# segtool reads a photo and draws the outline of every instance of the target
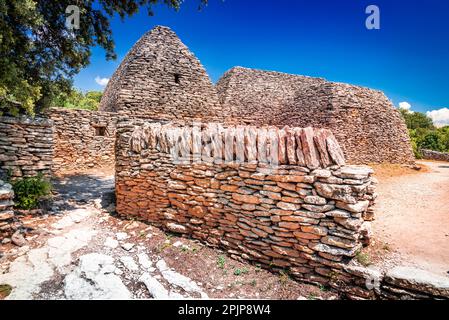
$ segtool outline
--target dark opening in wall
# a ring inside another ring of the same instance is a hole
[[[95,129],[95,135],[98,136],[105,136],[106,134],[106,127],[104,126],[96,126]]]
[[[180,84],[180,78],[181,78],[180,74],[174,74],[175,82],[175,83]]]

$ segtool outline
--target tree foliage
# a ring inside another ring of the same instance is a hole
[[[52,102],[51,107],[58,107],[74,109],[98,110],[101,99],[103,93],[99,91],[89,91],[85,93],[75,89],[72,89],[69,93],[63,92]]]
[[[27,113],[31,115],[51,105],[58,96],[62,93],[70,94],[73,76],[90,63],[91,48],[96,45],[102,47],[105,51],[107,59],[115,59],[114,44],[109,20],[116,14],[122,19],[135,14],[142,8],[146,8],[151,16],[155,5],[162,4],[174,9],[178,10],[183,0],[59,0],[55,1],[45,0],[1,0],[0,7],[0,115],[5,113],[10,114]],[[77,5],[80,9],[80,29],[70,29],[66,27],[66,8],[70,5]],[[208,0],[198,0],[200,5],[206,4]]]
[[[409,130],[410,137],[412,146],[416,157],[421,158],[422,156],[420,152],[421,149],[428,149],[441,152],[449,152],[449,126],[438,128],[434,127],[432,120],[423,113],[417,112],[412,112],[405,110],[400,110]]]
[[[401,109],[400,110],[400,111],[402,115],[405,120],[406,124],[409,129],[416,129],[420,128],[433,129],[434,127],[432,119],[425,114],[420,112],[411,112],[407,110]]]

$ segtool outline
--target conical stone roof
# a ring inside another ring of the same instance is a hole
[[[100,110],[119,113],[132,117],[149,118],[167,120],[178,119],[199,118],[211,120],[220,120],[221,109],[216,91],[200,62],[169,27],[158,26],[142,36],[138,42],[132,47],[110,80],[105,90],[100,106]]]

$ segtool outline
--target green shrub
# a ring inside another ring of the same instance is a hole
[[[428,149],[440,152],[449,152],[449,126],[439,127],[434,126],[431,119],[422,113],[416,112],[410,112],[406,110],[400,110],[409,130],[409,135],[415,156],[418,160],[422,158],[421,149]]]
[[[13,189],[15,194],[15,198],[14,200],[17,208],[23,209],[27,210],[37,208],[39,204],[39,200],[46,196],[50,194],[51,190],[51,183],[45,179],[40,173],[37,177],[29,177],[16,180],[12,182]]]

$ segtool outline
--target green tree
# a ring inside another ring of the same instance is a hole
[[[406,123],[407,127],[407,128],[412,129],[422,128],[426,128],[430,129],[434,127],[432,119],[425,114],[420,112],[411,112],[407,110],[401,109],[400,108],[400,113],[401,113]]]
[[[138,12],[140,8],[146,8],[149,15],[153,15],[153,7],[158,4],[163,4],[178,11],[183,0],[59,0],[55,1],[43,0],[1,0],[0,7],[0,115],[4,113],[13,114],[24,113],[33,114],[51,105],[54,100],[62,93],[70,94],[73,76],[90,63],[91,49],[95,44],[105,49],[107,59],[115,59],[114,43],[110,26],[110,20],[115,14],[123,19]],[[80,9],[80,29],[70,29],[66,27],[66,8],[70,5],[77,5]],[[201,5],[207,4],[207,0],[198,0]]]
[[[443,152],[449,152],[449,125],[441,128],[435,128],[431,118],[427,117],[424,113],[416,112],[410,112],[406,110],[400,110],[400,112],[406,122],[409,132],[412,147],[416,157],[421,159],[421,149],[428,149]]]
[[[441,134],[437,131],[436,130],[432,130],[427,133],[420,141],[418,146],[422,149],[428,149],[438,151],[445,151],[444,146],[442,142],[442,138]]]
[[[83,92],[73,89],[67,93],[65,92],[58,95],[58,97],[51,103],[50,107],[58,107],[74,109],[78,109],[97,110],[102,96],[102,92],[98,91],[89,91],[84,94]]]

